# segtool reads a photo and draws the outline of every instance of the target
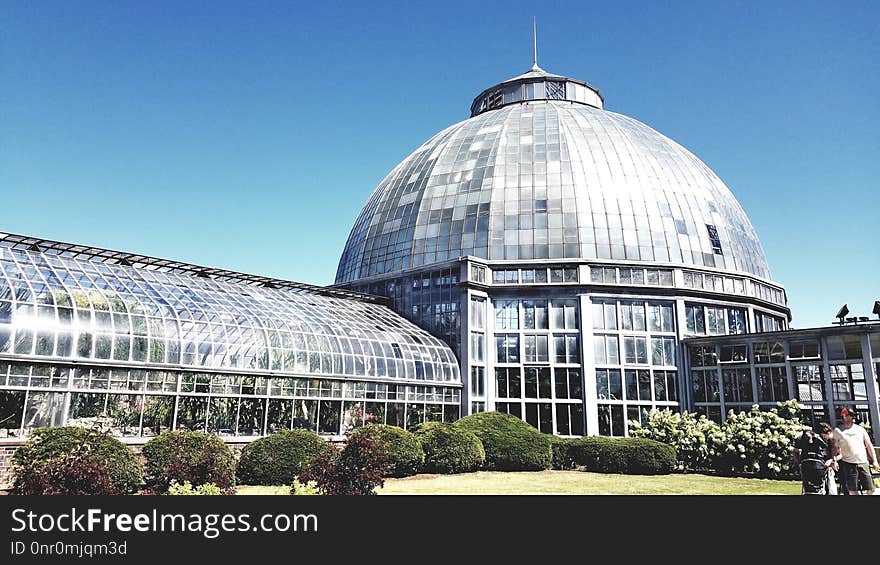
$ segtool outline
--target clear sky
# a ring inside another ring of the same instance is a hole
[[[472,98],[483,89],[527,70],[531,64],[532,16],[537,16],[540,65],[549,71],[588,81],[602,90],[608,109],[637,118],[693,151],[727,183],[749,215],[763,243],[775,279],[787,288],[796,328],[827,324],[844,302],[854,315],[867,315],[880,295],[880,12],[879,2],[473,2],[243,2],[8,1],[0,6],[0,230],[93,245],[318,284],[333,283],[337,261],[354,220],[370,192],[394,166],[438,130],[466,118]]]

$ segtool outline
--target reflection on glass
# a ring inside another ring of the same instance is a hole
[[[131,436],[137,436],[139,433],[141,414],[143,404],[143,397],[139,395],[111,394],[108,397],[106,413],[108,417],[108,423],[111,434],[124,437]]]
[[[28,395],[23,426],[25,430],[39,427],[58,426],[62,424],[64,413],[64,393],[48,393],[31,391]]]
[[[211,397],[209,406],[208,431],[223,436],[230,436],[235,434],[235,429],[237,413],[239,401],[237,398],[221,397]]]
[[[19,437],[25,401],[25,391],[0,391],[0,437]]]
[[[244,436],[253,436],[262,434],[264,411],[264,403],[263,399],[251,398],[242,398],[239,413],[237,435]]]
[[[207,407],[208,399],[203,397],[181,396],[178,401],[178,406],[176,428],[180,429],[196,431],[205,431],[205,423],[207,412]]]
[[[290,400],[270,399],[268,403],[267,426],[266,434],[269,434],[284,430],[291,429],[294,401]]]
[[[174,411],[174,396],[148,396],[145,398],[142,428],[142,434],[145,436],[156,436],[163,432],[171,430],[173,421]]]
[[[299,428],[308,429],[313,431],[317,431],[317,400],[296,400],[295,405],[293,419],[293,428]]]

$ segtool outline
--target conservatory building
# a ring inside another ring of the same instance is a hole
[[[640,420],[650,407],[690,408],[692,386],[684,369],[683,338],[785,330],[791,317],[783,287],[772,280],[768,263],[754,228],[732,193],[712,170],[684,147],[631,117],[606,110],[599,90],[585,82],[546,72],[535,64],[528,72],[486,89],[473,100],[469,118],[438,132],[392,170],[368,198],[351,231],[337,270],[336,287],[387,297],[396,311],[445,341],[459,356],[464,381],[462,413],[496,410],[514,414],[544,432],[565,435],[628,435],[627,420]]]
[[[649,408],[700,409],[710,414],[727,405],[697,398],[683,339],[740,336],[787,330],[790,315],[783,287],[774,282],[758,237],[742,207],[718,176],[687,149],[633,118],[606,110],[601,92],[586,82],[548,73],[535,64],[528,72],[486,89],[473,100],[469,118],[437,133],[392,170],[367,199],[342,252],[334,286],[325,288],[127,253],[0,233],[0,436],[16,438],[41,425],[99,424],[136,443],[170,428],[207,430],[228,438],[252,438],[286,428],[305,427],[333,437],[366,419],[410,428],[423,421],[451,421],[470,413],[493,410],[514,414],[544,432],[562,435],[628,435],[628,420],[640,420]]]
[[[0,438],[20,438],[36,427],[62,425],[98,426],[137,444],[168,429],[206,430],[231,440],[245,440],[284,429],[305,428],[336,437],[364,419],[409,427],[424,421],[456,420],[460,415],[461,381],[456,356],[446,344],[390,310],[380,298],[138,255],[9,234],[0,234]]]

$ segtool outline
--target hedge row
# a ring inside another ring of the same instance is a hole
[[[552,438],[553,469],[580,469],[591,472],[647,475],[666,474],[671,473],[676,467],[676,452],[672,446],[657,441],[640,438],[617,438],[593,436],[578,438]]]
[[[170,486],[188,484],[194,487],[211,484],[226,492],[236,484],[269,485],[290,484],[315,461],[337,455],[333,446],[312,431],[300,429],[284,431],[256,440],[245,446],[237,464],[229,447],[216,435],[184,430],[166,432],[148,441],[142,449],[143,465],[126,445],[106,433],[78,427],[57,427],[34,430],[32,438],[16,451],[13,460],[16,479],[12,492],[32,494],[98,494],[131,493],[142,487],[153,493],[167,493]],[[465,417],[453,423],[424,423],[412,432],[393,426],[371,425],[353,432],[350,439],[369,432],[370,441],[378,445],[386,462],[378,472],[384,477],[403,477],[421,472],[440,473],[460,473],[478,470],[515,471],[580,468],[596,472],[646,474],[669,473],[675,466],[675,450],[668,445],[648,439],[592,437],[565,439],[543,434],[517,417],[497,412],[486,412]]]

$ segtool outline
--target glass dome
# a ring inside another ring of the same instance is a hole
[[[492,260],[620,260],[698,266],[770,278],[769,268],[756,232],[736,198],[715,173],[687,149],[635,119],[603,109],[601,94],[590,85],[536,69],[481,92],[471,107],[472,117],[437,133],[390,172],[371,195],[353,226],[338,266],[337,284],[378,276],[469,255]]]

